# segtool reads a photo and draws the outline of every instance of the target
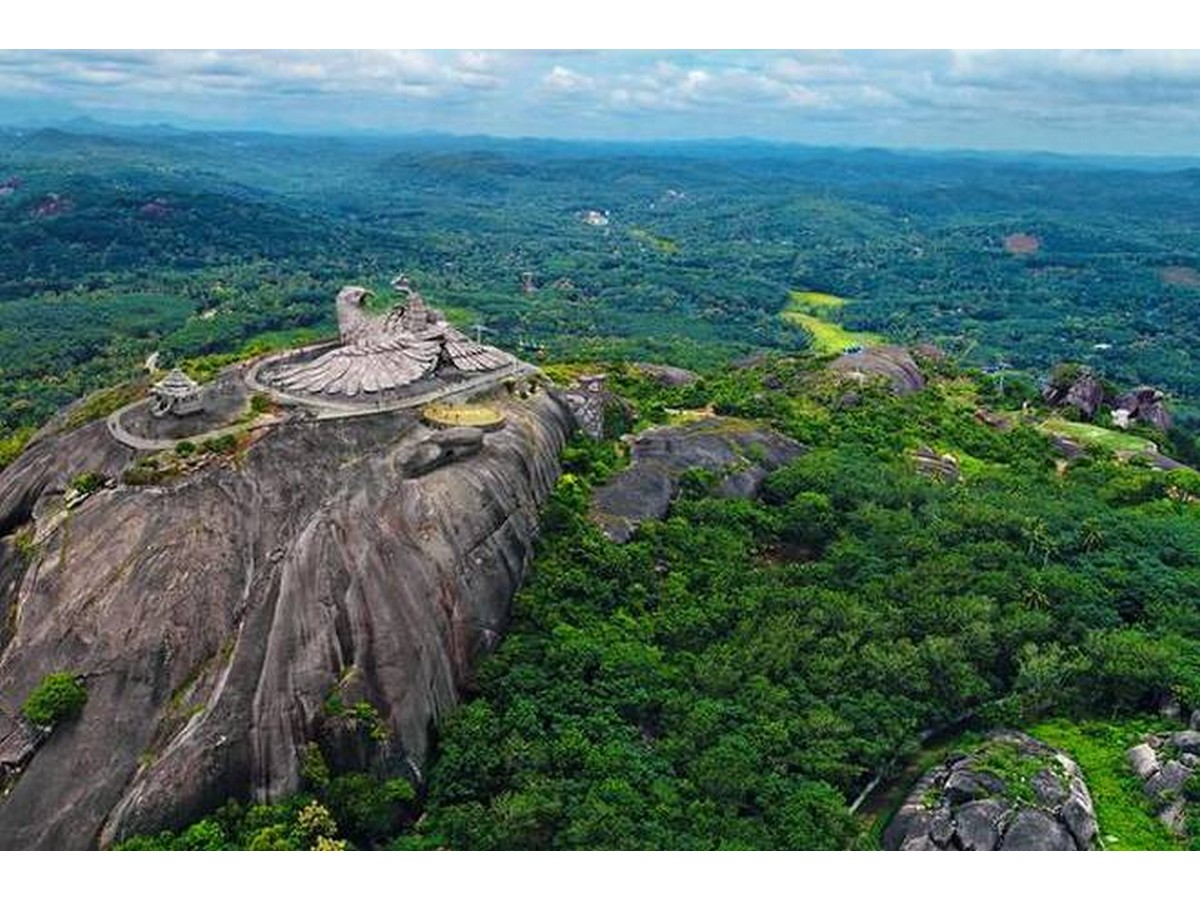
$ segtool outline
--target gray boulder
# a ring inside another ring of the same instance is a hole
[[[892,392],[898,395],[908,394],[924,389],[925,378],[910,353],[902,347],[885,345],[864,348],[860,352],[843,354],[832,361],[827,368],[845,380],[862,383],[878,379],[886,380]]]
[[[1030,780],[1030,786],[1040,803],[1049,806],[1061,806],[1070,796],[1069,788],[1055,772],[1048,768],[1040,771]]]
[[[768,474],[801,454],[804,449],[799,443],[770,429],[737,419],[713,416],[679,425],[653,428],[640,433],[632,442],[629,466],[595,491],[592,510],[593,518],[611,540],[622,543],[628,540],[641,522],[665,517],[679,489],[680,480],[689,469],[703,470],[715,476],[714,492],[717,496],[749,498],[755,497]]]
[[[1006,786],[1003,780],[990,772],[981,772],[965,767],[953,770],[942,789],[953,804],[962,803],[1004,793]]]
[[[1175,835],[1186,834],[1189,805],[1182,795],[1186,785],[1200,769],[1200,732],[1197,728],[1197,712],[1193,712],[1189,723],[1191,727],[1182,731],[1147,735],[1143,744],[1129,749],[1125,754],[1134,773],[1143,783],[1144,793],[1153,800],[1160,822]],[[1149,764],[1153,755],[1154,765]]]
[[[1169,832],[1181,837],[1186,831],[1186,803],[1184,799],[1180,798],[1172,801],[1158,813],[1158,819]]]
[[[1145,780],[1155,774],[1160,768],[1158,757],[1153,748],[1147,743],[1142,743],[1126,750],[1126,758],[1139,779]]]
[[[1192,775],[1192,770],[1176,760],[1168,760],[1162,767],[1160,771],[1145,781],[1144,789],[1147,794],[1163,800],[1170,800],[1179,795],[1184,785]]]
[[[1170,737],[1170,745],[1180,752],[1185,752],[1195,754],[1200,754],[1200,730],[1189,730],[1177,732]]]
[[[1073,851],[1079,849],[1070,831],[1063,822],[1051,813],[1033,807],[1025,807],[1016,812],[1004,835],[1000,850],[1005,851]]]
[[[1078,410],[1082,418],[1089,421],[1093,419],[1104,401],[1105,393],[1103,386],[1097,377],[1087,369],[1074,369],[1070,367],[1060,367],[1043,391],[1043,398],[1052,406],[1070,406]]]
[[[485,433],[482,429],[475,427],[459,426],[439,430],[431,437],[434,442],[445,447],[467,447],[477,449],[481,447],[484,441]]]
[[[1012,809],[1007,803],[994,799],[966,802],[956,811],[957,835],[959,844],[963,850],[974,851],[992,851],[999,847],[1003,818]]]
[[[1163,392],[1151,386],[1140,386],[1118,397],[1114,403],[1114,409],[1122,411],[1129,420],[1145,423],[1163,432],[1169,431],[1173,424],[1172,416],[1166,406],[1166,399]]]
[[[1075,840],[1077,847],[1083,848],[1094,846],[1098,835],[1098,824],[1092,801],[1085,788],[1081,789],[1082,780],[1072,783],[1069,797],[1061,807],[1059,813]]]
[[[638,371],[664,386],[672,387],[685,386],[697,382],[700,377],[696,372],[674,366],[646,363],[638,363],[634,365]]]

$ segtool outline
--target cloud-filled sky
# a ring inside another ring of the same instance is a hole
[[[1200,51],[794,51],[8,51],[0,52],[0,122],[48,122],[83,115],[114,122],[293,131],[419,131],[623,139],[753,137],[802,143],[1200,155]]]

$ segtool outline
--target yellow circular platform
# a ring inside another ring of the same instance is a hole
[[[433,403],[422,408],[422,418],[428,424],[441,428],[467,426],[490,430],[502,427],[505,421],[504,413],[494,407],[481,404],[472,404],[454,405]]]

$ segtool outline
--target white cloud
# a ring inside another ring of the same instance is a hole
[[[1200,52],[1030,51],[766,52],[716,51],[371,51],[200,51],[0,52],[0,107],[27,111],[34,99],[47,108],[56,103],[73,111],[127,109],[127,117],[196,119],[262,126],[427,128],[569,135],[710,136],[748,135],[822,141],[1002,144],[1024,139],[1055,147],[1060,133],[1078,143],[1089,129],[1104,137],[1083,149],[1140,143],[1153,150],[1156,128],[1200,149]]]
[[[566,94],[592,91],[595,87],[595,80],[591,78],[562,65],[555,65],[545,75],[542,80],[542,85],[553,92]]]

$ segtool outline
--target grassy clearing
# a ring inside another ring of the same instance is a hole
[[[679,248],[677,242],[664,236],[658,235],[641,228],[629,228],[629,234],[633,239],[648,246],[661,253],[670,254],[678,253]]]
[[[846,305],[847,301],[839,296],[820,292],[791,290],[788,294],[789,298],[788,310],[800,312],[817,313],[824,310],[837,309]]]
[[[68,430],[80,427],[87,423],[106,416],[120,408],[145,396],[147,386],[143,380],[136,380],[93,392],[71,407],[64,420],[63,429]]]
[[[840,325],[807,313],[785,310],[781,315],[788,322],[801,327],[810,332],[813,338],[813,349],[820,353],[840,353],[853,346],[866,346],[881,342],[879,336],[868,332],[857,332],[849,330]]]
[[[834,295],[809,291],[789,291],[789,302],[779,316],[789,323],[804,328],[813,336],[813,350],[819,353],[840,353],[851,347],[880,343],[882,339],[874,333],[852,331],[829,319],[829,314],[845,306],[848,301]]]
[[[1138,743],[1144,734],[1170,727],[1151,719],[1113,722],[1099,720],[1079,722],[1056,720],[1040,723],[1026,730],[1033,736],[1065,752],[1078,763],[1093,798],[1102,839],[1106,848],[1116,850],[1183,850],[1182,842],[1172,837],[1156,819],[1139,783],[1124,760],[1125,749]]]
[[[1153,442],[1141,437],[1085,423],[1074,422],[1058,418],[1049,418],[1040,427],[1044,431],[1074,440],[1081,444],[1114,453],[1128,452],[1132,453],[1153,452],[1156,448]]]

